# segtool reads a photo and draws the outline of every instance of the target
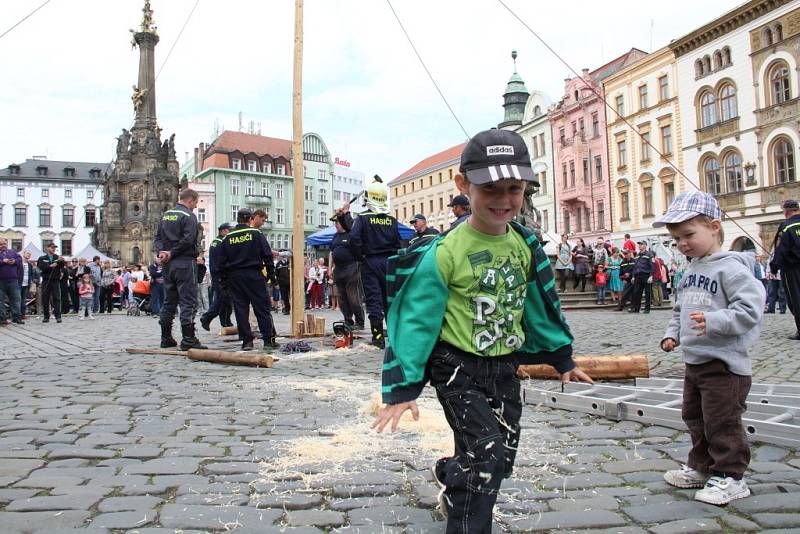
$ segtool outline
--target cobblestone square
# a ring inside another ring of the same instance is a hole
[[[336,350],[313,341],[318,351],[282,357],[271,369],[228,366],[192,361],[180,356],[127,354],[125,347],[157,347],[159,330],[154,318],[116,314],[82,322],[68,315],[62,324],[43,324],[36,318],[0,329],[0,530],[4,533],[57,533],[78,531],[102,533],[241,532],[444,533],[444,523],[436,512],[436,488],[429,473],[429,464],[452,448],[451,436],[431,390],[425,389],[419,423],[406,422],[396,435],[377,435],[368,428],[378,401],[381,353],[358,340],[354,348]],[[684,461],[689,438],[684,432],[528,405],[523,414],[523,434],[514,476],[505,482],[495,512],[497,532],[800,532],[800,455],[795,449],[755,443],[747,479],[754,496],[720,508],[693,501],[691,492],[668,487],[660,473]],[[576,336],[577,354],[647,353],[654,377],[682,377],[681,355],[660,353],[658,345],[669,311],[633,316],[626,313],[574,311],[567,316]],[[790,315],[766,315],[761,339],[751,351],[755,382],[800,382],[797,344],[786,339],[792,328]],[[214,348],[238,349],[238,343],[201,330],[201,340]],[[288,319],[277,314],[278,332],[288,331]],[[329,323],[338,315],[325,311]]]

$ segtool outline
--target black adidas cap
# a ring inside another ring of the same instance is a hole
[[[491,129],[479,133],[472,137],[464,149],[461,156],[460,172],[466,174],[468,180],[473,184],[480,185],[505,179],[514,179],[528,181],[540,185],[532,170],[530,158],[526,144],[520,135],[509,130]]]

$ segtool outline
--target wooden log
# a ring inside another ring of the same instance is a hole
[[[631,355],[574,355],[573,358],[576,364],[593,379],[616,379],[645,378],[649,377],[649,367],[647,355],[643,354],[633,354]],[[551,365],[520,365],[517,373],[519,378],[556,379],[560,377]]]
[[[296,324],[296,331],[298,332],[298,336],[302,336],[305,335],[305,323],[302,321],[298,321]]]
[[[306,314],[305,323],[305,332],[308,333],[314,333],[315,331],[315,316],[312,314]]]
[[[238,327],[236,326],[224,326],[226,327],[222,327],[219,333],[220,336],[238,335]]]
[[[132,354],[151,354],[168,355],[187,356],[187,352],[174,349],[150,348],[126,348],[125,351]]]
[[[190,359],[198,361],[204,361],[214,363],[220,363],[272,368],[274,360],[272,356],[260,354],[252,354],[236,353],[216,350],[196,349],[190,349],[187,355]]]
[[[321,318],[315,317],[315,325],[314,331],[316,335],[324,335],[325,333],[325,318]]]

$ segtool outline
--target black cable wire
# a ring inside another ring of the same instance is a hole
[[[386,0],[392,12],[400,27],[421,64],[443,101],[465,135],[468,141],[471,137],[457,116],[428,68],[409,35],[397,13],[392,5],[391,0]]]
[[[541,37],[518,15],[508,6],[504,0],[497,1],[515,18],[563,64],[578,78],[584,82],[585,86],[589,90],[604,103],[605,107],[613,112],[617,118],[621,120],[645,143],[649,146],[691,185],[695,187],[698,191],[703,191],[700,187],[673,163],[672,159],[664,154],[654,145],[649,140],[645,139],[636,127],[624,117],[613,107],[609,103],[603,95],[602,95],[573,68]],[[746,236],[755,244],[765,252],[769,252],[760,240],[754,237],[741,226],[733,217],[720,207],[721,213],[731,221]]]
[[[188,15],[184,23],[175,40],[169,50],[166,56],[155,77],[155,80],[157,80],[177,44],[180,39],[192,16],[199,4],[201,0],[197,0]]]
[[[45,0],[44,2],[16,23],[0,35],[0,40],[8,34],[18,26],[37,12],[50,2],[52,0]]]

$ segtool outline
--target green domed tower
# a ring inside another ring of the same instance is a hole
[[[497,126],[500,128],[513,128],[521,126],[525,107],[530,93],[527,89],[522,79],[516,71],[516,63],[517,53],[515,49],[511,54],[514,65],[514,72],[510,78],[503,96],[504,102],[503,106],[505,111],[504,116],[504,120]]]

